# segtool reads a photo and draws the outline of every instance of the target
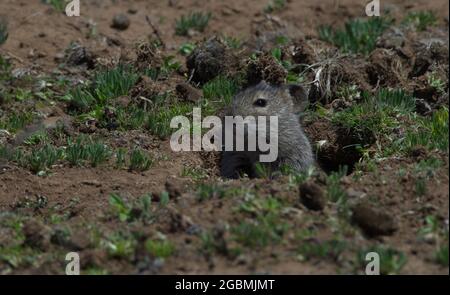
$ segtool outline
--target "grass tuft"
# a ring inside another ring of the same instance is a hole
[[[271,0],[269,4],[264,8],[264,12],[267,13],[272,13],[283,9],[286,5],[286,0]]]
[[[378,245],[361,251],[359,251],[357,259],[359,266],[364,267],[361,269],[365,269],[367,262],[365,259],[367,253],[374,252],[378,254],[380,258],[380,274],[387,275],[398,274],[407,262],[407,258],[405,254],[398,250],[389,247]]]
[[[141,149],[136,148],[131,152],[130,157],[130,167],[129,165],[130,170],[135,171],[144,171],[148,170],[153,163],[152,159],[146,152]]]
[[[8,30],[6,21],[0,18],[0,45],[4,44],[8,38]]]
[[[375,48],[377,38],[388,28],[392,21],[386,18],[378,17],[372,17],[367,20],[363,19],[355,19],[347,22],[343,30],[334,30],[329,26],[325,26],[319,27],[319,34],[320,38],[339,47],[344,53],[359,53],[367,55]]]
[[[188,15],[183,15],[180,19],[176,21],[175,30],[175,34],[182,36],[187,36],[190,30],[195,30],[202,33],[210,21],[212,14],[210,13],[197,12],[193,12]]]
[[[447,107],[443,107],[437,111],[430,117],[418,118],[418,126],[407,131],[406,135],[403,141],[399,142],[400,147],[402,150],[409,151],[418,146],[424,146],[431,150],[436,149],[446,152],[449,152],[449,112]]]
[[[148,241],[147,239],[145,246],[148,252],[153,256],[159,258],[165,258],[163,259],[170,257],[175,251],[175,247],[173,243],[167,240],[153,240],[149,239]]]
[[[417,11],[415,12],[411,12],[404,18],[402,22],[405,24],[414,26],[418,31],[425,31],[429,26],[433,26],[437,23],[437,19],[435,15],[432,11]]]

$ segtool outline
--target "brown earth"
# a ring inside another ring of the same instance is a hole
[[[353,210],[358,210],[359,201],[366,201],[370,209],[361,209],[353,223],[345,223],[339,217],[339,208],[335,203],[322,201],[311,211],[302,203],[298,187],[285,176],[274,179],[245,179],[229,181],[219,178],[217,155],[208,153],[175,153],[170,148],[168,140],[161,140],[146,132],[130,131],[118,133],[95,127],[91,132],[102,137],[113,147],[131,147],[135,142],[159,160],[147,171],[138,173],[122,169],[111,169],[112,163],[99,168],[71,167],[62,164],[53,167],[50,176],[42,177],[12,163],[0,164],[0,249],[13,245],[20,235],[8,226],[16,217],[26,220],[21,225],[26,249],[23,255],[33,257],[33,262],[11,263],[0,250],[0,273],[27,274],[64,274],[65,254],[73,249],[81,253],[82,268],[108,271],[113,274],[310,274],[363,273],[364,269],[356,260],[357,251],[376,245],[386,245],[404,253],[407,261],[400,274],[448,274],[448,268],[435,263],[433,254],[437,247],[436,237],[425,240],[418,237],[427,216],[432,215],[448,227],[449,190],[448,153],[433,151],[432,155],[444,163],[434,176],[426,181],[426,194],[420,197],[415,194],[417,179],[413,172],[414,166],[420,159],[413,157],[386,159],[376,164],[378,169],[367,171],[361,175],[350,174],[341,178],[340,185],[348,195]],[[38,0],[1,0],[0,15],[5,17],[9,25],[9,39],[0,49],[0,54],[10,58],[14,68],[32,72],[36,76],[60,72],[74,80],[86,78],[94,66],[89,64],[89,59],[95,59],[95,65],[106,65],[134,53],[137,42],[156,36],[147,21],[146,16],[155,24],[165,46],[164,53],[184,62],[186,58],[178,53],[178,48],[186,42],[196,43],[216,35],[237,37],[247,41],[245,50],[260,49],[271,43],[260,41],[280,32],[296,40],[306,55],[297,58],[309,64],[320,60],[329,53],[317,39],[317,26],[327,24],[337,27],[354,17],[364,17],[364,5],[361,1],[349,0],[333,1],[287,0],[287,8],[272,14],[272,19],[263,13],[267,1],[209,1],[199,4],[197,0],[176,1],[101,1],[97,0],[81,1],[81,17],[70,18]],[[360,87],[372,90],[379,86],[401,87],[418,92],[423,87],[420,78],[425,73],[410,75],[417,68],[420,51],[412,40],[418,36],[407,36],[408,44],[402,47],[403,52],[378,48],[363,63],[358,59],[344,61],[344,79],[356,81]],[[278,244],[252,249],[244,247],[231,237],[230,228],[256,217],[257,213],[238,210],[251,194],[261,196],[262,200],[275,199],[284,205],[280,219],[287,223],[290,229]],[[327,122],[317,120],[306,124],[306,131],[312,142],[327,140],[329,145],[317,154],[319,163],[326,172],[335,171],[342,163],[353,167],[362,157],[356,149],[346,147],[354,144],[352,137]],[[389,8],[394,16],[403,16],[407,11],[432,10],[437,16],[439,24],[419,37],[445,39],[448,56],[448,1],[421,1],[412,3],[401,1],[382,1],[382,8]],[[111,212],[110,193],[118,193],[131,203],[149,192],[153,195],[152,222],[121,222]],[[205,32],[183,37],[174,35],[174,22],[189,11],[211,11],[213,16]],[[125,258],[110,257],[99,239],[107,240],[118,231],[132,237],[136,244],[132,253]],[[195,90],[181,86],[190,76],[180,73],[149,89],[138,83],[136,98],[146,91],[172,90],[195,93],[184,100],[196,101],[200,95]],[[148,254],[144,245],[147,238],[158,239],[163,235],[175,245],[175,253],[163,261]],[[73,41],[84,46],[91,56],[81,62],[88,65],[87,69],[72,66],[59,68],[66,50]],[[323,245],[336,240],[343,240],[347,247],[340,253],[312,254],[310,258],[298,253],[303,244]],[[235,195],[198,200],[198,183],[219,185],[231,190],[240,189]],[[113,16],[125,12],[131,25],[123,31],[111,27]],[[434,92],[423,97],[433,108],[448,103],[448,91],[446,100]],[[182,173],[187,167],[204,170],[200,181]],[[325,188],[324,175],[313,176],[314,189],[309,193]],[[377,228],[377,218],[387,216],[392,219],[385,230]],[[207,252],[203,239],[205,232],[212,235],[213,251]],[[166,190],[170,196],[168,206],[160,207],[159,202]],[[69,239],[59,237],[58,232],[70,231]],[[311,231],[314,236],[298,237],[305,230]],[[392,74],[392,69],[399,66],[402,72]],[[77,133],[87,133],[79,126],[75,126]],[[58,103],[64,113],[70,108]],[[62,218],[62,222],[54,223],[53,218]],[[127,100],[116,103],[131,103]]]

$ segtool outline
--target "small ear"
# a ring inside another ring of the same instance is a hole
[[[303,86],[295,84],[290,84],[286,86],[289,94],[291,96],[294,106],[294,111],[297,112],[301,112],[305,110],[308,105],[308,95],[307,91]]]

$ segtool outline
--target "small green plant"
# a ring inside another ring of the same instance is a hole
[[[173,243],[165,239],[158,240],[154,240],[150,239],[148,240],[147,240],[145,245],[148,252],[153,256],[159,258],[165,258],[163,259],[170,257],[175,251],[175,247]]]
[[[308,170],[300,173],[298,173],[292,170],[291,167],[283,165],[281,168],[281,171],[283,175],[288,175],[289,179],[289,187],[296,187],[306,181],[312,176],[313,176],[315,172],[315,168],[311,166]]]
[[[4,44],[8,38],[8,30],[6,21],[4,21],[1,17],[0,19],[0,45]]]
[[[126,164],[126,156],[127,152],[126,149],[122,148],[118,148],[115,154],[116,159],[116,163],[115,165],[116,169],[120,169],[124,167]]]
[[[437,23],[437,19],[435,15],[432,11],[414,11],[416,12],[411,12],[404,18],[403,23],[405,24],[414,26],[418,31],[422,31],[426,30],[429,26],[433,26]]]
[[[91,92],[84,88],[84,86],[80,86],[75,88],[71,91],[69,95],[70,105],[77,110],[81,111],[82,112],[88,111],[92,106],[96,104],[96,100],[94,96],[93,96]]]
[[[436,112],[435,111],[431,117],[417,118],[417,125],[413,126],[408,129],[404,138],[402,141],[397,143],[400,150],[409,151],[418,146],[424,146],[431,150],[436,149],[446,152],[449,150],[449,115],[447,107],[443,107]]]
[[[92,85],[81,85],[73,89],[67,97],[67,99],[72,107],[79,111],[84,112],[94,109],[99,106],[105,106],[109,100],[123,95],[127,95],[130,89],[134,86],[140,76],[129,66],[121,64],[114,68],[97,71],[94,77]]]
[[[118,258],[123,259],[130,258],[134,254],[136,245],[136,241],[130,237],[124,234],[119,232],[120,233],[115,233],[108,237],[108,238],[105,242],[105,246],[109,255],[114,258]]]
[[[142,149],[136,148],[134,149],[133,149],[130,155],[130,167],[129,165],[130,170],[135,171],[145,171],[149,169],[153,162],[152,158],[144,151]]]
[[[257,176],[261,178],[269,179],[273,176],[272,175],[273,172],[270,165],[267,165],[259,162],[255,164],[255,172]]]
[[[103,143],[97,141],[93,141],[89,138],[84,136],[80,136],[74,141],[70,138],[68,139],[67,146],[65,150],[65,157],[68,162],[73,166],[82,166],[87,160],[92,167],[96,167],[101,164],[107,162],[112,155],[112,152],[108,146]]]
[[[9,131],[13,133],[21,129],[33,121],[34,117],[34,114],[30,112],[24,111],[20,112],[12,112],[8,114],[9,115],[1,118],[0,119],[0,129],[4,129]]]
[[[380,274],[385,275],[398,274],[406,263],[407,259],[406,255],[402,252],[398,250],[388,247],[380,245],[377,245],[361,251],[360,250],[357,257],[358,265],[361,269],[365,269],[367,262],[365,258],[368,252],[374,252],[378,254],[380,258]]]
[[[201,201],[208,200],[214,198],[221,198],[225,197],[226,192],[225,192],[224,188],[214,184],[205,184],[203,183],[198,186],[197,193],[197,194],[199,201]]]
[[[175,59],[175,56],[165,56],[163,59],[163,63],[158,73],[158,79],[161,78],[165,78],[169,77],[171,73],[180,69],[181,65],[181,63]]]
[[[30,155],[28,155],[27,160],[29,166],[32,172],[36,173],[45,172],[53,165],[59,160],[63,157],[63,151],[49,144],[48,144],[40,148],[32,151]]]
[[[423,177],[428,179],[434,177],[435,173],[436,170],[443,166],[443,162],[439,159],[432,157],[427,159],[422,160],[416,164],[415,165],[413,169],[414,174],[419,177]]]
[[[179,53],[185,56],[186,56],[192,53],[192,52],[195,48],[195,45],[191,43],[185,43],[181,45],[179,49]]]
[[[235,49],[239,49],[242,47],[243,43],[240,39],[235,37],[229,36],[223,36],[223,40],[228,47]]]
[[[73,166],[81,166],[87,158],[87,152],[84,145],[85,145],[85,138],[81,136],[74,141],[72,139],[68,138],[68,143],[65,152],[66,160]]]
[[[42,0],[42,2],[52,6],[55,10],[62,12],[64,11],[66,6],[69,1],[70,0]]]
[[[338,87],[337,93],[337,97],[342,98],[348,101],[354,101],[359,100],[361,96],[361,92],[359,91],[358,86],[353,84],[354,85],[343,85]]]
[[[226,105],[230,105],[233,96],[235,95],[239,88],[239,83],[233,79],[228,78],[223,76],[218,76],[204,85],[202,89],[203,89],[204,99],[210,103],[217,103],[220,107]]]
[[[189,31],[193,29],[199,32],[203,32],[210,20],[212,15],[211,13],[193,12],[188,15],[183,15],[180,19],[176,21],[175,30],[175,34],[182,36],[187,36]]]
[[[101,164],[107,161],[111,155],[111,152],[109,148],[105,144],[98,142],[93,142],[86,147],[88,157],[87,158],[90,163],[92,167],[96,167]]]
[[[124,201],[121,197],[121,196],[115,193],[114,193],[110,195],[110,199],[109,202],[111,206],[119,218],[119,220],[123,222],[128,220],[130,216],[131,209]]]
[[[440,246],[438,248],[435,253],[435,261],[439,264],[445,267],[448,267],[449,265],[449,249],[448,240],[447,243]]]
[[[337,46],[344,52],[349,53],[354,53],[369,54],[375,47],[377,38],[388,28],[392,21],[388,19],[380,17],[373,18],[373,17],[367,20],[357,19],[348,21],[345,25],[344,29],[335,31],[329,26],[325,26],[319,27],[319,34],[320,38]]]
[[[194,180],[195,181],[199,181],[206,178],[207,176],[206,172],[203,169],[195,167],[183,167],[181,174],[182,177],[188,177]]]
[[[327,181],[327,189],[328,199],[333,202],[342,202],[346,199],[346,195],[345,191],[341,188],[340,183],[341,179],[347,174],[347,166],[342,166],[337,172],[333,172],[328,176]]]
[[[318,241],[314,239],[309,239],[305,240],[302,240],[298,249],[299,257],[302,260],[309,260],[312,258],[328,258],[333,260],[337,260],[343,251],[346,249],[347,245],[345,241],[336,240],[322,241]]]
[[[147,129],[153,134],[160,137],[162,139],[164,139],[171,135],[174,130],[170,127],[170,123],[173,117],[180,115],[185,115],[192,112],[192,107],[187,104],[177,103],[170,106],[164,106],[160,107],[149,115],[147,123]]]
[[[426,180],[423,178],[417,178],[415,184],[415,194],[418,196],[424,196],[426,194],[427,190]]]
[[[281,242],[283,236],[287,229],[287,224],[281,223],[279,219],[276,215],[272,214],[266,214],[268,215],[261,216],[256,220],[250,220],[241,222],[238,226],[232,228],[231,230],[235,237],[237,241],[241,243],[245,246],[252,248],[263,248],[271,244],[276,244]]]
[[[138,79],[138,75],[130,66],[120,65],[112,69],[108,69],[103,71],[99,71],[96,75],[94,79],[94,85],[95,89],[94,92],[99,102],[103,104],[108,100],[117,97],[124,95],[127,95],[129,91],[134,85]]]
[[[281,217],[280,217],[282,205],[277,199],[271,197],[263,199],[261,199],[250,193],[247,197],[247,201],[241,204],[238,209],[252,217],[252,219],[248,219],[242,222],[237,226],[233,227],[231,230],[236,240],[245,246],[252,248],[263,248],[271,244],[276,244],[281,242],[283,236],[290,226],[282,221]]]
[[[437,90],[439,93],[444,94],[446,91],[445,82],[441,79],[439,78],[435,72],[433,72],[428,74],[427,75],[427,79],[428,85],[429,85]]]
[[[44,143],[48,143],[49,142],[49,138],[47,133],[44,131],[39,131],[35,133],[34,133],[24,140],[24,144],[32,146],[37,145]]]
[[[11,67],[12,67],[11,63],[0,55],[0,82],[3,81],[10,80],[11,78]],[[1,91],[0,94],[2,94],[5,96],[6,96],[6,92],[5,95],[3,90],[0,90]]]
[[[286,0],[271,0],[269,4],[264,8],[264,12],[267,13],[272,13],[276,11],[278,11],[282,9],[286,6]]]
[[[363,100],[371,103],[376,104],[377,109],[384,110],[389,109],[396,113],[407,114],[413,112],[415,109],[415,98],[410,94],[401,89],[388,89],[382,88],[372,97],[366,93],[363,93]]]
[[[142,128],[146,125],[148,118],[148,114],[144,109],[134,105],[124,108],[116,108],[114,112],[116,116],[115,121],[118,125],[117,129],[124,130],[138,130]]]
[[[425,237],[429,237],[433,238],[436,244],[436,249],[434,253],[434,257],[435,262],[443,266],[447,266],[448,268],[449,262],[448,235],[448,229],[446,226],[442,226],[437,216],[431,215],[425,216],[425,225],[419,230],[418,234],[421,239],[424,239]]]
[[[21,88],[17,88],[14,94],[16,100],[20,102],[23,101],[29,100],[33,98],[33,96],[32,91]]]
[[[434,234],[438,235],[440,231],[439,224],[437,217],[432,215],[428,215],[425,219],[425,226],[419,230],[419,235],[422,236],[422,237],[429,234]]]
[[[355,104],[351,107],[339,112],[334,113],[332,117],[332,122],[337,125],[342,127],[352,133],[354,138],[358,138],[359,142],[364,144],[371,143],[374,139],[378,139],[382,136],[388,137],[399,124],[398,119],[398,114],[407,114],[413,110],[415,106],[413,98],[402,91],[393,90],[381,90],[375,95],[371,95],[367,93],[363,93],[361,103]]]
[[[153,215],[151,211],[151,195],[147,194],[141,197],[131,204],[125,201],[120,195],[116,193],[110,194],[109,203],[112,209],[113,214],[114,214],[118,217],[120,221],[125,222],[131,222],[136,220],[140,220],[146,223],[150,223],[153,219]]]

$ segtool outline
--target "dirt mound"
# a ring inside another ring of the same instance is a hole
[[[254,85],[258,83],[263,80],[271,84],[278,85],[282,84],[286,79],[288,73],[286,69],[269,53],[265,53],[258,57],[254,60],[249,60],[247,68],[247,81],[248,85]]]
[[[359,161],[362,156],[361,152],[357,147],[373,144],[375,139],[369,135],[364,138],[360,137],[351,131],[341,127],[333,125],[328,120],[322,120],[311,123],[305,123],[305,131],[314,144],[315,150],[319,164],[326,172],[334,171],[338,171],[341,166],[347,166],[349,174],[353,169],[354,165]]]
[[[186,58],[186,65],[192,76],[192,81],[203,84],[213,79],[219,75],[226,75],[236,70],[236,66],[238,62],[236,57],[228,46],[219,38],[213,37],[196,47],[192,53]]]

